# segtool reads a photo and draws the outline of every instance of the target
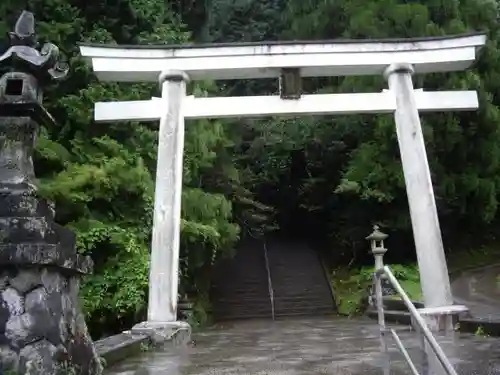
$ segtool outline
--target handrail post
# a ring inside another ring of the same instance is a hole
[[[419,340],[419,344],[421,351],[421,361],[422,375],[429,375],[429,358],[428,356],[429,348],[424,335],[422,328],[417,325],[419,324],[414,324],[414,328],[416,329]]]
[[[386,331],[387,333],[385,322],[383,298],[382,288],[382,284],[381,280],[383,273],[378,271],[384,269],[383,257],[387,250],[384,246],[384,240],[389,236],[379,231],[378,225],[373,226],[374,231],[370,235],[365,238],[371,242],[371,251],[375,258],[375,267],[374,280],[376,292],[376,302],[378,318],[378,322],[380,331],[380,341],[382,354],[384,357],[384,375],[390,375],[390,360],[386,336]]]

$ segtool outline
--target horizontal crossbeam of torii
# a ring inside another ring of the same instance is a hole
[[[177,70],[185,72],[191,80],[203,80],[276,78],[280,76],[282,68],[299,68],[302,77],[346,76],[351,75],[382,75],[387,66],[399,62],[411,64],[417,74],[424,73],[466,70],[475,59],[477,49],[486,42],[483,34],[465,36],[382,40],[345,40],[302,42],[281,42],[198,45],[169,45],[151,46],[81,45],[80,49],[83,56],[91,60],[95,74],[99,79],[107,81],[138,82],[156,82],[160,73],[166,70]]]
[[[430,92],[413,89],[412,74],[459,71],[469,68],[476,58],[477,52],[487,42],[483,33],[451,37],[380,40],[354,40],[307,42],[291,42],[197,45],[127,46],[82,44],[80,48],[82,55],[92,63],[93,69],[98,78],[104,81],[131,82],[151,82],[159,80],[162,90],[162,97],[141,101],[96,103],[95,119],[102,122],[119,121],[160,121],[152,247],[151,251],[150,288],[148,307],[148,321],[135,328],[137,332],[176,327],[180,222],[185,119],[246,117],[378,113],[394,113],[424,298],[426,306],[435,308],[445,315],[453,303],[431,178],[419,116],[419,112],[474,110],[478,108],[478,97],[476,91],[446,91]],[[378,93],[327,94],[305,95],[294,91],[291,96],[221,97],[197,97],[186,95],[186,80],[222,80],[280,78],[282,95],[288,82],[300,82],[300,77],[383,75],[387,78],[389,89]]]
[[[396,109],[396,98],[392,92],[388,91],[381,93],[335,94],[326,94],[304,95],[298,100],[282,99],[278,96],[219,97],[205,98],[186,96],[183,102],[183,115],[185,119],[253,117],[307,115],[325,115],[393,113]],[[163,115],[165,106],[159,97],[152,100],[96,103],[95,108],[95,120],[99,122],[124,121],[158,121]],[[421,90],[415,90],[415,97],[417,108],[420,112],[473,110],[478,108],[478,100],[476,91],[459,91],[425,92]]]

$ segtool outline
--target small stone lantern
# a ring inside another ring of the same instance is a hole
[[[371,251],[375,258],[375,269],[378,271],[384,267],[383,257],[387,250],[384,246],[384,240],[389,236],[386,234],[381,232],[378,225],[373,225],[373,231],[370,235],[365,238],[371,242]],[[384,274],[382,277],[384,278]]]
[[[383,258],[387,250],[384,245],[384,241],[388,236],[388,235],[380,231],[378,225],[373,225],[373,231],[370,235],[365,238],[371,242],[371,251],[374,256],[375,260],[375,269],[376,271],[380,270],[384,268],[384,262]],[[385,273],[379,276],[381,289],[384,300],[388,297],[396,295],[397,293],[385,274]],[[369,298],[369,305],[376,308],[376,278],[374,278],[371,288]]]

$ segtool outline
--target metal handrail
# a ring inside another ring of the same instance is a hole
[[[374,273],[375,282],[378,320],[381,330],[381,342],[382,348],[388,359],[388,353],[387,344],[385,340],[385,333],[386,331],[381,279],[384,275],[389,281],[400,296],[407,308],[414,321],[429,344],[432,350],[448,375],[457,375],[457,373],[439,344],[435,338],[422,317],[388,266],[383,266]],[[394,338],[399,350],[400,350],[414,375],[420,375],[402,342],[396,332],[392,329],[389,330]]]
[[[264,250],[265,265],[266,267],[268,282],[268,289],[270,298],[272,317],[272,319],[275,320],[274,293],[273,289],[271,276],[267,251],[267,246],[265,241],[263,246]]]
[[[334,305],[335,306],[336,306],[336,302],[334,290],[332,284],[327,267],[323,258],[317,250],[316,254],[320,263],[325,279],[329,288],[331,298]]]

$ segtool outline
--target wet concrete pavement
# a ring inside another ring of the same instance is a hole
[[[292,319],[274,322],[270,321],[245,321],[212,328],[194,335],[195,345],[191,347],[159,350],[148,352],[124,362],[106,371],[108,375],[284,375],[344,374],[355,375],[383,374],[384,362],[381,352],[378,325],[373,320],[363,319],[352,320],[334,317]],[[445,352],[460,375],[500,375],[500,339],[455,333],[452,337],[437,337]],[[483,319],[500,321],[500,285],[497,280],[500,270],[500,264],[465,272],[452,282],[452,289],[456,302],[468,306],[473,316]],[[422,353],[417,335],[407,327],[398,326],[397,329],[415,364],[420,368]],[[410,370],[397,350],[394,341],[389,337],[391,375],[409,374]]]
[[[345,374],[355,375],[383,374],[384,362],[381,355],[377,323],[371,320],[363,319],[350,320],[331,317],[294,319],[274,322],[270,321],[248,321],[216,327],[194,335],[196,346],[185,348],[166,348],[162,350],[147,352],[107,370],[107,375],[282,375]],[[498,339],[456,334],[452,337],[440,337],[439,340],[460,375],[500,374],[500,343]],[[421,354],[419,342],[415,333],[405,327],[399,327],[401,339],[418,365]],[[391,375],[409,374],[410,370],[397,350],[394,342],[390,338]]]
[[[456,303],[466,305],[469,309],[473,317],[477,318],[500,321],[500,281],[497,279],[500,274],[500,264],[496,264],[489,266],[467,271],[461,274],[458,278],[453,281],[451,286],[454,297]]]

